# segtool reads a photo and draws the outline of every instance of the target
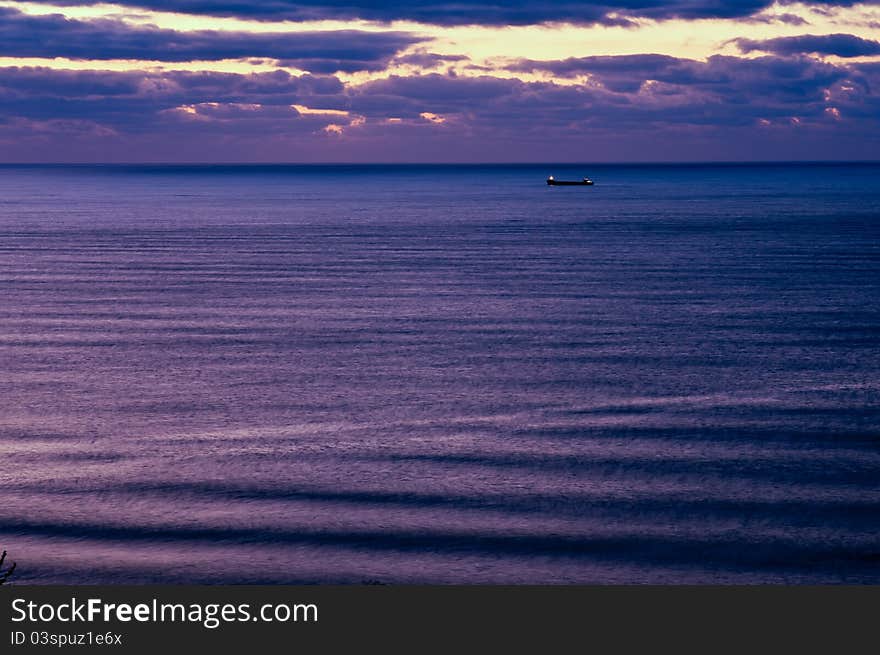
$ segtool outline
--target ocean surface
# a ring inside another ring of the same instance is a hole
[[[0,544],[18,564],[18,583],[880,583],[880,165],[540,166],[108,166],[0,167]],[[592,177],[595,187],[547,188],[549,176]]]

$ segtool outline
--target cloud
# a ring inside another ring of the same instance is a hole
[[[795,26],[810,25],[809,21],[798,15],[789,13],[782,14],[760,14],[751,16],[743,19],[742,22],[750,24],[769,24],[780,23]]]
[[[544,72],[563,78],[586,76],[595,84],[616,93],[634,93],[644,90],[646,84],[651,83],[651,92],[678,95],[682,93],[697,94],[715,98],[722,103],[734,102],[744,106],[758,106],[772,98],[785,97],[792,101],[804,102],[821,97],[821,89],[845,76],[846,70],[829,64],[809,59],[792,60],[778,57],[765,57],[749,59],[716,55],[700,61],[655,54],[638,55],[599,56],[550,61],[520,60],[509,65],[510,70],[525,72]]]
[[[469,56],[463,55],[441,54],[431,52],[421,49],[414,52],[395,57],[391,63],[399,65],[408,65],[423,69],[429,69],[438,67],[447,64],[469,60]]]
[[[411,34],[397,31],[369,32],[350,30],[283,33],[257,33],[218,31],[179,31],[148,26],[142,27],[111,19],[87,20],[70,19],[60,15],[31,16],[10,8],[0,7],[0,55],[15,57],[61,57],[91,60],[128,59],[176,62],[261,57],[282,60],[285,65],[316,72],[325,73],[383,69],[398,52],[422,39]]]
[[[385,22],[408,20],[440,25],[520,25],[553,22],[567,22],[584,24],[599,23],[614,25],[628,25],[631,18],[667,19],[672,18],[745,18],[773,5],[773,0],[673,0],[661,3],[654,0],[620,0],[615,4],[598,1],[559,0],[551,3],[532,0],[488,1],[415,0],[403,3],[382,3],[369,0],[270,0],[248,3],[237,0],[122,0],[122,4],[139,8],[216,16],[229,16],[261,20],[345,20],[362,19]],[[843,6],[855,5],[855,0],[832,0],[820,4]],[[49,4],[59,5],[65,0],[45,0]],[[75,0],[69,0],[70,5],[85,4]]]
[[[854,104],[874,98],[876,69],[866,65],[854,69],[806,58],[763,57],[748,59],[718,55],[702,61],[651,54],[544,61],[521,60],[511,64],[511,70],[546,71],[562,76],[585,75],[582,83],[531,82],[488,75],[473,77],[438,74],[394,75],[360,84],[345,85],[333,75],[291,75],[283,71],[246,74],[174,71],[77,71],[42,68],[0,68],[0,114],[35,119],[87,119],[103,121],[118,131],[134,125],[142,127],[156,121],[161,112],[185,106],[203,106],[203,114],[218,113],[208,107],[224,105],[243,119],[254,116],[254,107],[284,107],[283,116],[298,115],[293,105],[361,115],[374,122],[391,118],[414,119],[426,113],[446,118],[446,122],[512,133],[530,124],[545,130],[568,130],[585,125],[612,127],[636,123],[726,125],[749,123],[759,117],[787,116],[820,117],[832,96],[841,106]]]
[[[515,71],[543,70],[565,76],[585,75],[583,84],[561,84],[492,77],[456,77],[445,75],[394,76],[346,89],[350,108],[368,117],[395,116],[410,118],[426,112],[442,115],[450,122],[513,137],[536,129],[551,138],[569,136],[593,129],[622,130],[665,129],[671,126],[699,126],[722,130],[728,127],[750,125],[762,119],[774,121],[797,115],[803,120],[823,120],[830,93],[845,83],[864,78],[843,67],[808,59],[712,57],[705,62],[657,55],[609,56],[552,61],[518,61],[510,67]]]
[[[24,67],[0,68],[0,115],[40,121],[59,120],[92,120],[118,133],[152,131],[161,132],[169,110],[187,106],[201,107],[208,113],[217,112],[206,108],[225,106],[242,112],[249,107],[271,108],[282,107],[284,116],[291,121],[301,115],[291,105],[337,109],[343,101],[344,86],[335,77],[307,75],[293,76],[283,71],[247,75],[215,72],[79,71]],[[290,126],[285,123],[279,126],[285,129]]]
[[[854,57],[880,55],[880,42],[851,35],[838,33],[829,35],[806,35],[759,40],[740,38],[733,41],[742,52],[747,53],[755,51],[767,52],[783,56],[806,54],[834,55],[846,58]]]
[[[814,159],[876,146],[880,127],[880,64],[832,64],[807,57],[711,57],[704,61],[647,54],[544,61],[520,60],[510,63],[509,71],[545,72],[566,82],[534,81],[489,75],[410,74],[345,85],[332,75],[291,75],[283,71],[248,74],[171,71],[75,71],[44,68],[0,68],[0,115],[8,118],[1,132],[5,153],[13,152],[8,143],[22,144],[56,139],[56,153],[76,150],[60,134],[86,135],[95,143],[118,144],[127,157],[173,157],[175,145],[200,155],[188,159],[259,160],[308,158],[314,160],[425,159],[552,158],[555,151],[575,157],[578,148],[639,158],[639,147],[659,157],[681,152],[712,153],[694,149],[713,146],[716,159],[742,150],[748,142],[758,149],[775,146],[783,159],[815,138],[824,142]]]

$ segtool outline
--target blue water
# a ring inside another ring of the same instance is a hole
[[[609,583],[880,583],[880,165],[545,166],[0,167],[0,543],[18,563],[19,583],[272,582]],[[547,188],[549,176],[595,179],[595,187]]]

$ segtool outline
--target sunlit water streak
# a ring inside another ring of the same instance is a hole
[[[18,581],[31,583],[144,582],[880,582],[880,166],[562,167],[0,167],[0,544],[19,562]],[[593,188],[547,188],[542,179],[549,174],[594,177]]]

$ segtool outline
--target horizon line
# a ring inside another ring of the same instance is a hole
[[[124,162],[104,161],[92,161],[0,162],[1,167],[28,166],[272,166],[546,166],[622,166],[645,165],[687,166],[698,165],[793,165],[880,164],[880,159],[819,159],[815,160],[757,159],[755,160],[684,160],[680,161],[660,160],[604,161],[489,161],[467,162],[406,161],[384,162],[345,161],[327,162],[287,161],[183,161],[179,162],[167,161],[128,161]]]

